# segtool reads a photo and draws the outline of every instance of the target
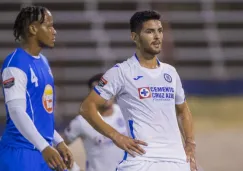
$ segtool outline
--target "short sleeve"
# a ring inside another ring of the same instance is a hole
[[[26,94],[27,80],[27,76],[24,71],[21,70],[21,69],[14,67],[8,67],[4,69],[2,73],[3,88],[4,92],[5,102],[6,103],[9,101],[17,99],[26,99]]]
[[[182,86],[181,80],[177,72],[176,73],[176,90],[175,103],[177,104],[181,104],[185,102],[185,95],[184,90]]]
[[[70,123],[66,129],[65,127],[64,133],[68,141],[72,142],[73,141],[77,138],[81,136],[82,136],[83,132],[82,124],[83,126],[82,119],[83,119],[80,115],[76,117],[75,117]]]
[[[124,78],[123,78],[121,69],[119,65],[115,65],[115,66],[107,71],[103,76],[99,82],[97,86],[95,86],[94,90],[102,97],[107,100],[111,99],[114,96],[120,93],[120,92],[124,86]]]

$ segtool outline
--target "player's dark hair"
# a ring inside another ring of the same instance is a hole
[[[38,21],[41,23],[45,22],[44,21],[44,18],[45,14],[43,13],[47,10],[45,7],[39,6],[29,6],[21,9],[21,10],[17,16],[15,21],[13,29],[13,33],[15,37],[15,41],[20,41],[21,39],[25,39],[28,32],[28,28],[32,22]]]
[[[100,73],[98,74],[97,74],[92,77],[88,80],[88,86],[91,90],[92,86],[92,83],[96,81],[98,81],[96,82],[100,81],[101,77],[105,74],[104,73]]]
[[[130,30],[131,32],[135,32],[137,33],[141,31],[143,23],[149,20],[160,20],[161,16],[158,12],[151,10],[147,10],[145,11],[141,11],[137,12],[131,17],[130,22]]]

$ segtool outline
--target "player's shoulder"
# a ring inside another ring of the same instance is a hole
[[[169,64],[160,62],[160,63],[164,68],[169,70],[174,71],[176,70],[175,67]]]
[[[131,57],[130,57],[126,60],[122,62],[122,65],[124,69],[129,69],[134,67],[134,65],[135,67],[137,62],[134,58],[134,56],[133,56]]]
[[[160,62],[160,63],[164,70],[171,72],[177,72],[175,67],[169,64]]]
[[[116,68],[122,72],[125,73],[129,71],[133,68],[134,70],[134,68],[136,65],[135,66],[135,62],[133,58],[133,57],[134,56],[130,57],[126,60],[123,61],[123,62],[115,64],[113,67],[114,68]]]
[[[24,57],[29,55],[22,49],[21,48],[17,48],[8,55],[7,56],[4,60],[2,67],[2,72],[5,68],[10,67],[14,67],[18,68],[22,70],[25,70],[26,66],[29,66],[25,64],[28,63],[28,58],[26,58]]]
[[[40,56],[40,57],[43,61],[45,63],[48,65],[49,65],[49,62],[45,55],[44,56],[41,52],[39,56]]]
[[[13,64],[21,60],[21,56],[23,55],[23,52],[18,48],[16,49],[9,54],[8,54],[4,60],[3,65],[5,66],[9,66],[7,65]]]

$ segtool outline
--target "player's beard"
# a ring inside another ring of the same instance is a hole
[[[151,55],[152,56],[158,55],[161,51],[161,49],[157,50],[152,49],[149,45],[148,47],[144,47],[144,52],[146,52],[146,53]]]
[[[39,46],[42,48],[50,48],[51,49],[55,47],[53,46],[47,45],[47,44],[41,41],[39,41]]]
[[[147,54],[148,54],[150,55],[146,57],[152,57],[149,59],[148,60],[152,59],[161,52],[161,48],[160,46],[159,50],[154,50],[151,46],[153,45],[146,42],[147,41],[140,40],[140,50],[146,53]]]

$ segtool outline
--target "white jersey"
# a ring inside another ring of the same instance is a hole
[[[124,155],[124,151],[119,148],[113,143],[111,139],[107,138],[96,131],[83,117],[79,115],[75,119],[71,121],[69,127],[65,129],[64,133],[68,140],[72,142],[74,140],[78,137],[82,138],[86,152],[86,159],[87,157],[86,166],[86,171],[114,171],[118,165],[122,160]],[[103,120],[121,133],[127,136],[127,131],[124,119],[121,113],[121,111],[118,105],[114,104],[113,106],[114,110],[113,114],[111,116],[103,117]]]
[[[184,103],[185,97],[180,78],[175,68],[167,64],[162,63],[158,61],[159,65],[158,69],[148,69],[141,66],[136,55],[123,62],[123,63],[115,65],[115,66],[106,72],[94,90],[102,97],[107,100],[116,95],[117,102],[121,109],[127,124],[128,129],[130,129],[130,137],[144,141],[148,143],[148,146],[142,148],[147,152],[144,155],[133,158],[129,154],[125,154],[124,159],[133,160],[164,161],[182,162],[182,163],[186,162],[186,156],[181,138],[176,115],[175,105]]]

